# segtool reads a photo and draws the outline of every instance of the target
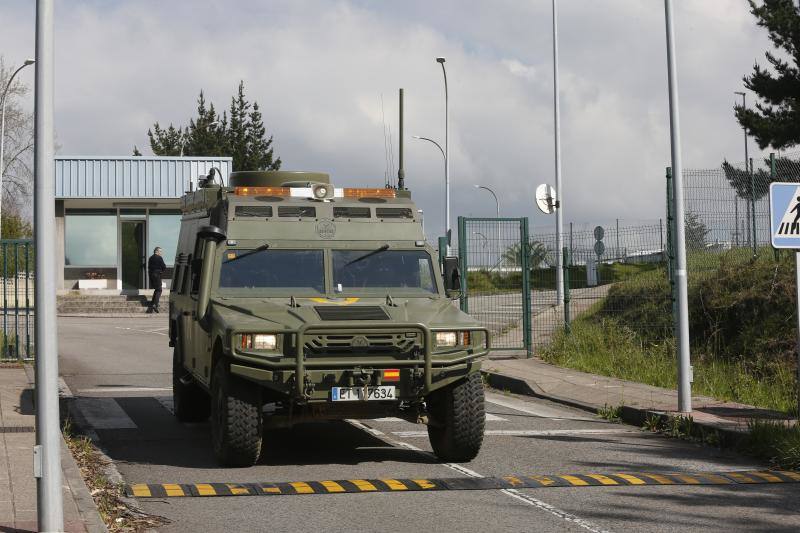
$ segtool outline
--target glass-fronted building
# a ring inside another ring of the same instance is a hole
[[[55,162],[56,172],[56,221],[58,256],[64,261],[60,270],[59,289],[108,289],[128,292],[149,289],[146,268],[147,259],[157,245],[163,248],[163,256],[169,270],[164,277],[167,289],[170,282],[180,223],[179,198],[192,187],[196,189],[198,176],[207,175],[212,167],[220,168],[222,176],[228,176],[232,168],[232,158],[162,157],[92,157],[57,157]]]

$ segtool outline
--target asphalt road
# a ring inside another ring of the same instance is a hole
[[[164,316],[120,319],[90,318],[59,318],[59,342],[62,375],[127,483],[270,482],[339,479],[455,477],[579,473],[715,471],[766,467],[734,454],[640,431],[636,428],[605,422],[582,412],[546,402],[493,393],[487,394],[487,434],[480,456],[464,465],[439,464],[432,456],[424,427],[393,419],[311,424],[265,435],[266,448],[258,465],[248,469],[217,468],[211,455],[208,424],[178,424],[171,415],[170,374],[171,359]],[[514,491],[469,491],[246,497],[141,499],[141,508],[172,520],[162,531],[418,531],[434,529],[461,531],[797,531],[800,527],[800,492],[797,484],[777,485],[600,487],[530,489]]]

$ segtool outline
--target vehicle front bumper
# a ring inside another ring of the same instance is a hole
[[[351,386],[353,371],[390,369],[401,369],[401,390],[408,389],[410,381],[417,377],[421,378],[422,392],[426,394],[474,370],[479,366],[476,360],[488,354],[490,347],[490,337],[487,329],[479,326],[467,326],[431,328],[419,323],[365,324],[352,324],[336,322],[323,325],[308,325],[294,331],[277,331],[229,330],[228,343],[233,358],[232,371],[245,378],[283,389],[282,384],[292,381],[295,397],[308,399],[319,398],[319,394],[310,393],[308,388],[321,392],[337,385]],[[349,354],[345,356],[309,356],[306,352],[306,338],[316,334],[369,334],[373,332],[385,332],[390,330],[396,332],[415,331],[421,333],[422,343],[411,354],[395,355]],[[286,356],[280,353],[266,353],[238,350],[234,343],[239,334],[256,334],[260,333],[284,335],[284,339],[294,335],[297,356]],[[437,331],[454,331],[483,332],[484,346],[470,346],[439,352],[434,351],[434,339]],[[342,383],[343,371],[350,371],[350,383]]]

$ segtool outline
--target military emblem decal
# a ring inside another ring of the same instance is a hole
[[[319,237],[326,240],[334,239],[336,232],[336,226],[333,220],[327,219],[322,219],[317,222],[316,227],[316,231]]]

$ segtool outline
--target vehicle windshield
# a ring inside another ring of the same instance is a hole
[[[325,293],[323,250],[282,250],[265,249],[261,250],[257,249],[229,249],[224,253],[220,271],[219,288],[224,289],[274,289],[280,292],[315,293],[321,294]]]
[[[370,250],[332,250],[333,276],[333,288],[336,293],[384,292],[388,289],[395,289],[401,292],[413,292],[432,293],[436,292],[430,255],[425,250],[389,250],[388,246]]]

